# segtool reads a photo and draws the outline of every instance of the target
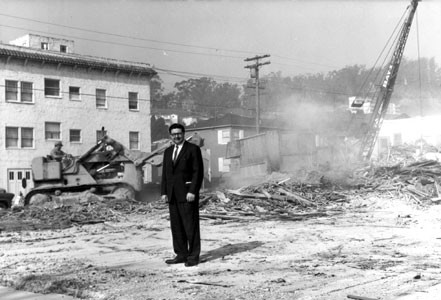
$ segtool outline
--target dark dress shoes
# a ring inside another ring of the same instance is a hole
[[[165,263],[168,264],[175,264],[182,263],[186,262],[186,259],[184,258],[178,257],[174,257],[176,258],[166,260]]]
[[[198,262],[196,261],[186,261],[185,264],[186,268],[187,267],[197,266],[198,264]]]

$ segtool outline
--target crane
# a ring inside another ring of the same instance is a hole
[[[370,159],[379,134],[380,129],[388,108],[394,87],[405,46],[410,30],[412,23],[418,4],[422,0],[411,0],[405,20],[400,30],[395,48],[390,60],[377,97],[375,103],[366,135],[363,137],[359,153],[359,158],[366,160]]]

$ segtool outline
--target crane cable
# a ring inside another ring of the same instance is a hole
[[[418,17],[418,13],[416,13],[416,34],[417,46],[418,66],[418,73],[419,89],[419,93],[420,123],[420,153],[423,153],[423,129],[422,131],[423,125],[423,114],[422,93],[422,86],[421,65],[420,51],[419,34],[419,28]]]
[[[366,86],[374,71],[379,61],[383,56],[383,60],[380,65],[379,68],[374,77],[371,81],[375,83],[380,76],[380,74],[383,70],[383,78],[387,71],[384,67],[386,63],[386,61],[390,56],[392,50],[397,42],[399,35],[398,29],[402,27],[404,22],[403,21],[410,7],[409,5],[404,11],[400,18],[396,24],[393,30],[379,54],[376,60],[362,84],[357,94],[356,93],[356,98],[359,97],[367,98],[373,89],[372,99],[376,99],[379,92],[379,88],[374,90],[375,84],[368,88],[362,96],[362,91],[366,90]],[[350,123],[354,123],[357,117],[355,113],[351,117]],[[383,53],[388,52],[385,54]]]
[[[387,47],[391,42],[392,39],[395,35],[395,40],[391,45],[389,48],[387,56],[386,54],[381,65],[380,70],[384,67],[386,59],[388,58],[391,51],[392,47],[396,42],[398,38],[398,34],[397,36],[396,33],[398,29],[400,24],[402,24],[408,8],[407,8],[402,15],[388,39],[386,43],[377,58],[374,64],[370,70],[364,81],[361,86],[357,95],[361,95],[362,94],[362,90],[364,90],[367,83],[372,74],[380,59],[383,55]],[[373,81],[375,82],[378,78],[380,72],[378,72],[375,76]],[[369,91],[365,94],[366,95],[367,95]]]

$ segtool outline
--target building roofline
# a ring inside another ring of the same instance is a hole
[[[255,125],[251,125],[233,124],[222,124],[224,125],[219,125],[200,127],[186,127],[186,132],[193,131],[203,130],[212,129],[216,129],[230,127],[249,128],[255,129],[256,127]],[[281,128],[264,126],[259,127],[262,129],[282,130],[284,130]]]
[[[0,57],[2,56],[7,57],[7,59],[13,58],[51,63],[85,67],[88,68],[96,68],[104,70],[124,71],[125,72],[142,74],[150,76],[156,75],[157,73],[149,64],[99,57],[75,54],[71,53],[64,53],[46,50],[35,49],[26,47],[4,44],[0,44]]]

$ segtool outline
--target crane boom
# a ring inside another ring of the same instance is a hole
[[[367,134],[363,138],[359,154],[360,158],[367,160],[371,157],[380,129],[388,108],[393,90],[406,43],[410,30],[411,26],[418,4],[422,0],[411,0],[411,3],[408,8],[408,14],[401,28],[395,49],[390,60],[386,74],[384,77],[372,114],[369,125]]]

